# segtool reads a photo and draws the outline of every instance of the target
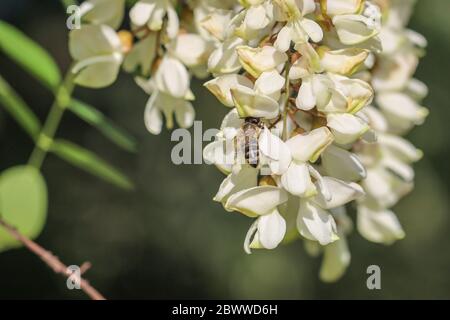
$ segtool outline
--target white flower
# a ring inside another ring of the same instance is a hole
[[[244,243],[244,250],[249,254],[251,253],[251,249],[261,248],[270,249],[274,249],[280,244],[284,237],[286,233],[286,222],[277,209],[275,209],[270,213],[262,216],[257,219],[251,226],[246,236]],[[253,241],[250,240],[253,235]]]
[[[297,227],[300,234],[308,240],[317,241],[322,245],[326,245],[339,239],[337,232],[335,221],[330,213],[312,202],[307,200],[300,200],[300,205],[297,220]]]
[[[364,166],[360,160],[357,155],[339,147],[334,145],[330,145],[330,146],[326,148],[321,157],[322,161],[322,166],[326,174],[333,177],[347,181],[359,181],[366,177],[366,170]]]
[[[332,209],[340,207],[344,205],[353,200],[361,198],[365,193],[361,186],[359,184],[352,182],[348,182],[331,177],[324,176],[321,181],[316,182],[319,186],[320,191],[317,195],[312,198],[312,201],[319,206],[324,209]]]
[[[241,69],[241,65],[237,53],[236,48],[244,43],[243,40],[237,37],[233,37],[226,40],[217,47],[211,54],[208,60],[208,71],[216,75],[232,73],[236,72]]]
[[[216,9],[206,16],[202,18],[199,22],[199,26],[204,29],[218,41],[224,41],[226,36],[227,31],[227,27],[230,22],[233,12],[228,10],[224,10]]]
[[[409,163],[415,162],[421,159],[422,155],[423,155],[422,151],[413,146],[410,142],[405,139],[395,135],[387,134],[379,134],[378,142],[382,147],[385,154],[388,153],[400,160]]]
[[[172,96],[176,98],[183,98],[187,96],[190,92],[190,76],[184,65],[180,61],[173,57],[166,55],[161,62],[156,72],[155,73],[153,81],[156,89],[162,92]]]
[[[287,201],[288,197],[286,191],[281,188],[273,186],[258,186],[252,188],[243,190],[232,195],[228,199],[225,205],[225,209],[242,212],[241,213],[250,217],[256,217],[272,213],[277,206]]]
[[[332,242],[323,248],[324,253],[319,275],[321,280],[325,282],[334,282],[342,277],[350,263],[351,257],[347,242],[346,235],[352,231],[353,225],[352,221],[347,215],[344,207],[340,207],[332,210],[333,216],[337,223],[337,231],[339,236],[339,240]]]
[[[397,240],[404,238],[405,234],[397,218],[393,212],[389,210],[373,210],[366,206],[360,205],[358,208],[357,227],[360,234],[368,240],[373,242],[387,244],[387,245],[391,244]]]
[[[173,114],[175,114],[175,118],[179,126],[183,128],[189,128],[193,124],[195,117],[195,111],[189,100],[195,99],[189,87],[190,82],[189,75],[183,64],[176,59],[166,55],[161,62],[154,76],[148,81],[137,78],[137,84],[141,86],[144,91],[151,95],[146,106],[144,118],[147,129],[154,134],[160,134],[163,122],[163,113],[166,119],[166,126],[169,130],[173,128]]]
[[[335,142],[342,145],[346,145],[354,142],[361,137],[365,133],[369,130],[369,126],[360,118],[350,114],[346,113],[341,114],[337,113],[332,114],[327,114],[327,126],[329,127],[335,138]]]
[[[323,151],[333,140],[331,133],[325,126],[314,130],[306,134],[300,134],[295,136],[284,142],[279,138],[270,132],[267,128],[263,131],[259,140],[259,145],[261,153],[269,159],[269,166],[273,173],[277,175],[281,175],[281,183],[284,188],[293,195],[305,197],[313,195],[317,192],[316,188],[312,182],[310,174],[314,175],[316,179],[322,180],[318,173],[308,162],[315,162]]]
[[[238,172],[233,171],[224,179],[220,186],[218,191],[213,200],[222,203],[224,207],[229,197],[234,194],[243,190],[249,189],[257,186],[258,170],[248,165],[244,165]],[[207,149],[205,147],[205,160],[209,157]]]
[[[296,106],[302,110],[310,110],[316,106],[318,111],[325,113],[355,113],[372,101],[373,95],[373,90],[370,85],[363,81],[358,79],[352,79],[334,74],[316,74],[302,78],[302,83],[296,101]]]
[[[237,74],[230,74],[217,77],[205,83],[204,86],[212,93],[217,97],[222,104],[228,107],[234,107],[234,103],[233,98],[231,93],[231,89],[236,88],[241,86],[250,88],[254,87],[252,81],[248,78],[244,76]]]
[[[155,31],[160,31],[163,26],[164,18],[167,22],[166,31],[169,38],[175,38],[178,32],[179,26],[179,19],[171,0],[139,0],[130,11],[130,18],[132,23],[137,27],[141,27],[147,25],[150,30]]]
[[[325,282],[334,282],[341,278],[345,272],[349,264],[350,264],[351,256],[348,246],[347,240],[345,236],[339,234],[339,240],[333,242],[329,244],[324,247],[324,255],[319,274],[321,280]]]
[[[364,0],[319,0],[323,11],[329,16],[341,15],[346,14],[355,14],[362,8],[360,7],[364,4]]]
[[[380,111],[379,109],[370,105],[368,106],[367,106],[357,113],[357,115],[364,119],[366,119],[368,124],[369,124],[370,128],[380,133],[385,132],[388,130],[388,123],[384,116]]]
[[[336,223],[331,213],[331,209],[339,208],[349,202],[359,198],[365,194],[362,188],[357,183],[347,183],[343,181],[329,177],[324,177],[322,182],[315,182],[323,185],[318,188],[320,192],[316,196],[311,198],[301,199],[297,219],[297,227],[301,235],[310,240],[317,241],[322,245],[327,245],[339,239]]]
[[[235,106],[241,118],[250,117],[263,117],[269,119],[275,118],[279,113],[279,107],[278,100],[280,96],[280,91],[285,82],[283,77],[280,76],[276,70],[262,73],[256,81],[254,85],[248,78],[240,75],[223,75],[204,84],[221,102],[230,107]]]
[[[365,201],[369,203],[371,206],[379,208],[389,208],[396,204],[401,197],[410,192],[413,186],[412,181],[414,174],[410,167],[398,161],[392,161],[390,164],[388,159],[382,164],[367,170],[367,176],[361,183],[367,195]],[[404,177],[398,177],[400,173]],[[391,172],[394,168],[395,173]]]
[[[332,21],[335,27],[340,41],[345,45],[356,45],[366,41],[376,36],[379,32],[379,26],[376,25],[371,18],[362,15],[352,14],[347,14],[343,15],[338,15],[333,17]]]
[[[170,53],[171,53],[185,65],[188,67],[197,67],[206,63],[208,59],[208,57],[212,50],[211,44],[198,35],[194,34],[180,34],[168,45],[168,49]]]
[[[246,71],[250,73],[253,77],[258,78],[263,72],[272,71],[287,61],[287,55],[270,46],[265,46],[261,48],[254,48],[247,46],[238,46],[236,49],[239,57],[239,61]]]
[[[349,76],[356,72],[361,65],[365,61],[369,54],[369,50],[358,48],[349,48],[337,50],[328,50],[323,47],[320,48],[321,62],[322,66],[325,71],[338,74]]]
[[[235,16],[231,21],[228,27],[230,28],[229,33],[240,37],[245,40],[259,39],[262,36],[260,35],[269,32],[268,28],[272,26],[274,22],[273,11],[273,6],[269,0],[264,2],[252,5],[245,10]]]
[[[310,37],[313,42],[320,42],[323,36],[323,32],[320,26],[313,20],[304,17],[315,11],[315,5],[314,0],[301,0],[297,1],[293,0],[275,0],[274,2],[279,8],[281,16],[281,21],[287,21],[286,25],[280,30],[274,45],[279,51],[286,52],[289,48],[292,40],[293,44],[307,43]]]
[[[176,121],[181,128],[188,128],[192,126],[195,118],[195,110],[190,102],[182,98],[177,98],[160,91],[155,91],[151,96],[146,106],[144,118],[146,127],[152,134],[158,134],[161,132],[163,124],[163,115],[165,116],[166,122],[166,126],[169,130],[173,128],[173,114],[175,114]]]
[[[419,105],[419,104],[406,94],[395,92],[388,92],[377,95],[376,100],[377,104],[383,112],[389,122],[391,128],[394,132],[403,133],[411,129],[414,125],[418,125],[422,124],[429,113],[428,109]]]
[[[229,210],[236,210],[248,216],[258,218],[250,228],[245,240],[244,247],[247,253],[250,253],[250,248],[261,248],[274,249],[283,240],[286,230],[286,223],[284,219],[280,214],[277,207],[288,200],[287,193],[281,188],[274,186],[260,186],[240,191],[230,196],[226,202],[225,208]],[[250,240],[253,235],[253,241]]]
[[[418,64],[418,58],[413,52],[403,51],[402,52],[393,54],[389,56],[382,56],[382,58],[378,59],[377,65],[373,72],[372,86],[379,92],[396,90],[399,91],[405,88],[416,68]]]
[[[79,29],[70,32],[69,46],[70,54],[76,63],[72,70],[75,75],[75,83],[79,85],[94,88],[106,87],[115,81],[119,72],[123,57],[122,45],[119,37],[115,31],[110,27],[106,25],[84,25]]]
[[[289,80],[295,80],[305,78],[316,73],[320,73],[324,71],[321,61],[321,59],[318,53],[311,44],[307,43],[295,44],[295,48],[302,56],[294,62],[291,67],[289,71]]]
[[[224,173],[228,175],[232,170],[236,163],[236,151],[234,139],[244,122],[239,116],[236,109],[232,109],[224,118],[221,125],[219,133],[216,136],[216,140],[208,144],[203,151],[203,157],[208,164],[214,164]],[[217,195],[217,199],[222,198]],[[235,171],[236,174],[241,171]]]
[[[125,7],[125,0],[88,0],[83,2],[80,6],[81,15],[83,20],[90,23],[99,25],[104,24],[108,25],[114,29],[117,29],[122,23],[124,15]]]

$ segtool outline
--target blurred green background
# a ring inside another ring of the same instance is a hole
[[[421,62],[416,76],[430,86],[430,95],[425,101],[431,112],[425,124],[415,129],[409,137],[426,155],[416,166],[416,189],[395,208],[407,235],[405,239],[390,247],[369,243],[355,232],[349,238],[352,262],[345,276],[335,284],[322,284],[317,277],[321,260],[307,256],[300,241],[273,251],[259,251],[250,256],[243,252],[242,243],[251,221],[238,214],[228,213],[212,199],[223,177],[213,166],[199,165],[174,166],[169,158],[172,144],[168,131],[154,137],[146,131],[143,122],[143,112],[147,97],[126,74],[112,87],[100,91],[77,89],[76,96],[94,105],[139,139],[139,154],[128,154],[115,147],[94,129],[69,113],[65,114],[58,136],[72,140],[96,152],[132,177],[138,188],[133,192],[124,192],[89,175],[50,155],[42,168],[49,188],[49,213],[47,225],[37,241],[60,257],[66,264],[80,264],[87,260],[94,264],[86,277],[108,298],[119,299],[142,298],[331,299],[371,299],[450,298],[450,215],[448,203],[448,190],[450,183],[450,145],[447,141],[450,117],[450,18],[450,0],[419,1],[410,27],[425,35],[429,42],[426,56]],[[35,256],[24,249],[16,249],[0,254],[0,298],[21,298],[60,299],[85,298],[82,292],[68,290],[62,277],[56,275]],[[0,18],[15,25],[51,52],[63,70],[68,69],[67,34],[64,10],[56,0],[0,0]],[[0,170],[26,162],[32,149],[31,141],[12,119],[0,108]],[[17,66],[0,54],[0,72],[26,100],[43,121],[52,101],[51,95]],[[202,119],[204,128],[217,127],[226,111],[196,81],[195,85],[197,118]],[[366,267],[372,264],[380,265],[382,272],[382,290],[369,291],[366,287]]]

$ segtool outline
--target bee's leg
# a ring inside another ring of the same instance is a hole
[[[248,162],[252,167],[256,168],[258,165],[259,160],[258,153],[259,153],[258,146],[258,142],[256,138],[252,137],[249,142],[248,145],[248,150],[246,150],[246,151],[248,155]]]
[[[270,124],[268,128],[269,130],[273,128],[281,119],[282,118],[280,114],[275,121],[271,124]]]

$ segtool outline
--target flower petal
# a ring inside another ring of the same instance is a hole
[[[340,236],[339,240],[329,244],[324,248],[324,255],[320,270],[319,276],[322,281],[327,282],[334,282],[338,280],[342,277],[350,263],[351,257],[350,253],[345,236]]]
[[[277,101],[269,97],[258,94],[250,88],[244,87],[238,87],[231,90],[231,94],[235,105],[241,118],[250,117],[272,119],[277,117],[279,113],[279,106]]]
[[[321,51],[321,61],[322,65],[327,72],[330,72],[345,75],[352,75],[364,61],[365,61],[369,54],[368,50],[357,48],[345,48],[347,49],[333,50],[325,50]]]
[[[280,90],[284,87],[285,83],[285,79],[275,70],[271,70],[273,71],[263,72],[260,77],[256,80],[254,88],[256,92],[266,96],[268,96],[277,101],[280,97]]]
[[[297,160],[303,162],[310,161],[315,162],[326,147],[333,142],[333,136],[327,127],[320,127],[309,132],[309,133],[297,135],[289,139],[286,143],[291,151],[292,157]]]
[[[190,77],[188,72],[183,64],[178,60],[172,57],[166,56],[161,62],[155,75],[155,81],[156,85],[159,90],[172,96],[178,98],[184,98],[189,89],[190,83]]]
[[[283,174],[281,178],[281,182],[283,186],[287,191],[293,195],[302,197],[306,197],[316,194],[316,189],[312,183],[307,164],[301,163],[292,162],[289,167],[287,171]]]
[[[180,128],[189,128],[193,125],[195,118],[195,110],[191,103],[188,101],[183,101],[180,105],[175,108],[175,117],[178,124]]]
[[[158,92],[156,92],[150,97],[145,109],[144,119],[147,130],[151,133],[157,135],[161,133],[162,128],[163,124],[163,120],[162,115],[160,111],[156,106],[155,102],[156,98],[157,100]]]
[[[300,205],[297,220],[297,228],[301,235],[310,240],[317,241],[322,245],[326,245],[339,239],[336,229],[336,224],[331,214],[317,206],[311,202],[306,200],[300,200]]]
[[[364,191],[360,185],[352,182],[348,183],[344,181],[331,177],[323,177],[324,182],[327,188],[330,192],[332,196],[331,199],[326,199],[322,193],[320,193],[314,197],[313,201],[322,208],[326,209],[330,209],[342,206],[356,199],[361,197],[365,194]]]
[[[249,88],[253,88],[253,83],[246,77],[241,75],[235,74],[230,74],[217,77],[205,83],[204,86],[219,99],[220,102],[226,106],[233,108],[234,104],[230,89],[235,88],[240,86],[244,86]]]
[[[264,72],[273,70],[279,66],[287,61],[287,55],[283,52],[279,51],[275,48],[271,46],[265,46],[261,48],[254,48],[247,46],[239,46],[236,48],[239,60],[246,71],[250,73],[253,77],[257,78]]]
[[[323,37],[323,33],[322,28],[314,21],[309,19],[303,18],[300,23],[302,27],[314,43],[315,42],[319,42],[321,41]]]
[[[258,218],[258,231],[259,241],[262,246],[267,249],[274,249],[280,244],[284,237],[286,232],[286,222],[284,218],[280,214],[276,208],[270,214],[264,215]]]
[[[232,172],[228,177],[224,179],[220,186],[218,191],[213,200],[219,202],[225,203],[231,195],[246,189],[248,189],[256,186],[257,182],[258,170],[250,166],[243,166],[241,170],[236,173]]]
[[[313,77],[306,77],[302,79],[302,83],[297,96],[296,101],[296,107],[302,110],[310,110],[314,108],[316,104],[316,96],[313,90]]]
[[[292,39],[291,37],[291,33],[290,28],[289,28],[285,26],[280,30],[276,39],[274,43],[274,47],[281,52],[285,52],[289,50],[290,44]]]
[[[115,31],[111,27],[104,25],[84,25],[79,29],[71,30],[69,37],[69,50],[72,57],[75,61],[79,61],[98,56],[107,56],[114,53],[120,53],[122,49],[122,45],[119,37]]]
[[[397,240],[404,238],[405,234],[401,225],[396,216],[392,211],[388,210],[374,211],[363,205],[359,206],[358,205],[357,228],[360,234],[368,240],[373,242],[386,244],[387,245],[391,244]]]
[[[321,157],[322,161],[322,165],[327,175],[331,176],[347,181],[358,181],[366,177],[366,169],[357,156],[357,155],[339,147],[334,145],[330,145],[330,146],[326,148]]]
[[[273,174],[279,175],[284,173],[288,168],[291,161],[291,154],[289,149],[285,143],[278,137],[270,132],[270,130],[265,127],[261,134],[258,142],[260,150],[262,154],[270,159],[269,165],[271,169]]]
[[[361,137],[369,128],[369,127],[364,121],[357,117],[350,114],[328,114],[327,117],[327,125],[331,130],[335,138],[336,143],[344,145],[351,143],[355,141]]]
[[[363,42],[377,35],[379,31],[371,26],[371,20],[365,16],[359,15],[337,15],[332,19],[333,23],[336,28],[339,39],[343,44],[348,45],[355,45]]]
[[[260,186],[244,190],[243,190],[232,195],[226,203],[225,207],[226,209],[238,211],[250,217],[254,217],[271,213],[274,208],[287,201],[288,197],[286,191],[280,188],[272,186]]]
[[[82,15],[83,20],[87,21],[93,24],[104,24],[108,25],[116,30],[121,24],[124,16],[125,6],[125,0],[90,0],[84,2],[80,5],[80,9],[83,13],[85,7],[89,7],[86,13]]]

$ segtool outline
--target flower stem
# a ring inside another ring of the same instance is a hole
[[[282,138],[285,142],[287,139],[287,122],[289,105],[290,91],[289,73],[290,65],[290,60],[289,58],[286,62],[285,67],[285,97],[283,113],[283,127]]]
[[[48,151],[52,145],[54,136],[58,128],[65,110],[70,102],[72,93],[74,89],[75,85],[73,81],[75,75],[71,72],[72,68],[70,68],[63,82],[58,89],[51,109],[43,127],[36,141],[34,149],[29,159],[28,164],[37,168],[40,169]]]

